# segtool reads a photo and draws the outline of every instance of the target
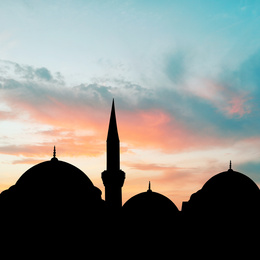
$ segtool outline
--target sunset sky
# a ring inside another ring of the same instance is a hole
[[[57,157],[76,166],[86,173],[95,185],[104,192],[101,175],[106,166],[106,138],[112,101],[114,97],[121,145],[121,168],[127,173],[123,193],[123,202],[136,194],[147,190],[150,180],[152,190],[168,196],[181,210],[181,202],[189,199],[190,195],[198,190],[211,176],[228,169],[230,159],[234,170],[243,172],[260,185],[260,1],[218,0],[200,0],[188,1],[160,0],[156,1],[146,0],[92,0],[64,0],[58,1],[48,0],[0,1],[0,191],[9,188],[28,169],[37,163],[51,158],[54,144],[57,149]]]

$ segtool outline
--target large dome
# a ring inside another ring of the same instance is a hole
[[[227,170],[229,171],[222,172],[214,176],[207,181],[202,188],[203,190],[211,192],[217,192],[219,193],[228,192],[232,191],[240,194],[243,193],[243,195],[250,194],[254,194],[259,192],[259,189],[257,185],[247,176],[239,172],[234,171],[231,169]]]
[[[101,191],[96,187],[93,184],[86,174],[76,167],[68,163],[61,161],[55,157],[48,161],[42,162],[28,169],[18,180],[15,185],[14,185],[7,190],[2,192],[0,197],[1,201],[6,201],[6,204],[14,204],[18,207],[22,207],[33,208],[51,208],[58,211],[60,207],[64,209],[84,210],[89,207],[96,208],[100,206],[102,202],[101,195]]]
[[[38,164],[34,166],[25,172],[18,180],[15,185],[15,189],[23,193],[28,195],[33,194],[39,198],[45,200],[49,199],[54,200],[57,198],[65,200],[78,200],[76,201],[85,200],[93,200],[101,199],[101,191],[93,185],[93,184],[86,174],[76,167],[66,162],[58,160],[55,156],[50,161],[46,161]]]
[[[258,206],[260,202],[260,192],[258,186],[247,176],[239,172],[234,171],[230,168],[229,170],[215,175],[211,178],[203,185],[202,189],[193,194],[188,202],[184,202],[183,207],[184,211],[198,211],[216,214],[223,214],[220,212],[229,212],[233,215],[240,214],[248,212],[258,211]]]
[[[106,211],[105,203],[101,198],[101,191],[95,187],[89,178],[80,170],[76,167],[68,163],[58,160],[55,156],[51,160],[40,163],[27,170],[18,180],[15,185],[11,186],[8,190],[4,191],[0,194],[0,203],[3,223],[11,223],[12,229],[16,234],[21,234],[21,238],[26,233],[37,244],[39,239],[43,237],[54,242],[61,241],[65,242],[70,240],[70,246],[75,241],[79,242],[78,237],[85,239],[81,241],[97,241],[97,237],[101,230],[100,223]]]
[[[93,189],[93,184],[86,174],[76,167],[66,162],[58,160],[57,158],[53,158],[49,161],[46,161],[38,164],[32,167],[23,174],[18,180],[16,184],[17,187],[23,187],[29,189],[35,187],[38,189],[42,188],[46,190],[48,188],[59,188],[67,190],[74,189],[76,186],[78,190],[79,188],[89,189]]]

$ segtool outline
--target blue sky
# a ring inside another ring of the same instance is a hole
[[[105,139],[110,106],[113,98],[115,98],[122,144],[122,166],[128,173],[128,182],[125,192],[125,200],[135,192],[146,190],[146,184],[152,178],[153,187],[179,203],[187,198],[211,176],[226,169],[231,158],[235,167],[259,182],[260,108],[259,104],[260,64],[260,1],[254,1],[98,1],[0,1],[0,76],[1,92],[0,119],[1,161],[5,172],[0,177],[2,190],[13,182],[28,168],[37,162],[48,158],[48,152],[54,143],[59,143],[61,156],[68,161],[74,163],[89,174],[94,183],[102,189],[100,173],[105,166],[104,156],[105,148],[102,143]]]
[[[58,71],[63,71],[69,79],[79,76],[79,80],[89,80],[94,77],[107,77],[111,75],[117,77],[125,77],[129,80],[139,81],[144,74],[150,77],[155,70],[161,70],[171,55],[173,56],[180,52],[185,54],[193,69],[198,73],[210,73],[215,74],[220,67],[227,66],[235,67],[240,62],[258,49],[259,41],[256,37],[256,32],[259,25],[259,3],[252,1],[154,1],[83,1],[37,1],[14,1],[10,2],[2,1],[1,6],[1,37],[2,53],[3,59],[11,59],[17,62],[41,66]]]

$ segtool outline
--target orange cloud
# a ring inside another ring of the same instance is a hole
[[[29,120],[41,124],[51,126],[53,129],[46,132],[40,131],[34,134],[39,136],[39,140],[46,140],[35,144],[26,144],[18,146],[15,145],[0,147],[0,152],[10,154],[15,154],[30,157],[37,155],[40,156],[50,154],[50,149],[56,144],[63,155],[76,156],[82,155],[97,156],[105,152],[105,144],[110,113],[110,105],[106,109],[93,107],[89,105],[85,105],[74,103],[66,104],[56,98],[52,97],[47,99],[46,103],[37,105],[21,100],[17,101],[16,104],[21,112],[29,115]],[[196,132],[192,129],[188,129],[186,125],[175,118],[172,115],[161,109],[132,110],[132,111],[117,109],[117,118],[120,140],[127,145],[121,150],[131,149],[159,149],[166,153],[170,152],[202,148],[220,144],[221,143],[217,138],[201,132]],[[83,134],[78,134],[78,132],[83,132]],[[222,140],[222,143],[226,140]]]
[[[57,157],[61,156],[63,157],[68,156],[72,157],[83,156],[99,156],[105,152],[105,142],[102,143],[92,136],[76,136],[72,137],[60,138],[57,136],[53,136],[52,138],[49,136],[50,141],[46,142],[25,144],[17,145],[12,145],[14,144],[0,146],[0,153],[3,154],[14,155],[22,158],[13,161],[14,164],[23,163],[28,163],[37,161],[38,163],[39,159],[33,159],[38,158],[52,157],[53,146],[55,145],[57,149]]]
[[[224,138],[221,140],[213,135],[211,135],[213,129],[202,129],[199,132],[187,127],[183,122],[176,120],[173,116],[162,110],[156,109],[151,109],[144,111],[119,111],[118,116],[120,139],[124,142],[128,144],[129,148],[150,149],[159,149],[166,153],[187,150],[201,149],[213,146],[225,145],[231,141]]]
[[[42,160],[36,159],[26,158],[21,159],[15,160],[11,163],[16,164],[26,164],[35,165],[42,162]]]
[[[38,93],[42,95],[37,96],[37,86],[15,90],[19,94],[15,94],[12,89],[5,92],[5,102],[12,108],[12,113],[17,112],[17,121],[20,115],[20,120],[49,126],[53,129],[42,139],[43,132],[33,133],[39,136],[40,142],[34,145],[35,149],[39,148],[44,153],[52,147],[55,143],[63,153],[70,156],[86,155],[97,156],[105,152],[105,143],[107,132],[110,113],[110,105],[104,106],[106,103],[102,98],[98,99],[97,104],[83,102],[84,98],[80,97],[88,94],[88,91],[102,91],[97,87],[89,90],[87,87],[77,93],[77,87],[73,91],[64,88],[63,92],[57,88],[53,90],[41,88]],[[125,145],[123,150],[130,149],[158,149],[166,153],[187,150],[206,148],[212,146],[225,145],[231,141],[223,137],[214,136],[214,128],[206,127],[200,129],[197,124],[196,130],[189,127],[189,123],[179,119],[173,116],[173,112],[169,112],[165,109],[154,108],[150,108],[135,110],[117,109],[117,117],[120,139]],[[1,152],[10,152],[15,151],[25,156],[31,156],[30,145],[26,144],[18,147],[13,145],[0,148]],[[243,109],[244,103],[234,100],[231,106],[230,113],[243,113]],[[212,93],[217,93],[223,90],[222,86],[211,85]],[[81,131],[86,132],[83,134],[77,134]],[[20,93],[24,90],[27,95]],[[29,90],[32,90],[31,98]]]

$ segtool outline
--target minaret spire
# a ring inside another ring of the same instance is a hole
[[[117,127],[116,117],[115,110],[114,99],[113,99],[111,111],[110,118],[108,133],[107,138],[107,142],[110,139],[118,140],[119,142],[119,139]]]
[[[114,100],[115,99],[113,99],[110,117],[108,132],[107,137],[107,170],[120,170],[120,144],[117,126],[115,109]]]
[[[107,149],[107,167],[106,171],[102,172],[101,176],[103,183],[105,187],[105,199],[108,204],[111,208],[117,209],[122,207],[122,187],[124,183],[125,174],[120,168],[120,144],[117,126],[114,99],[113,99],[109,123],[107,138],[107,143],[106,147]]]

